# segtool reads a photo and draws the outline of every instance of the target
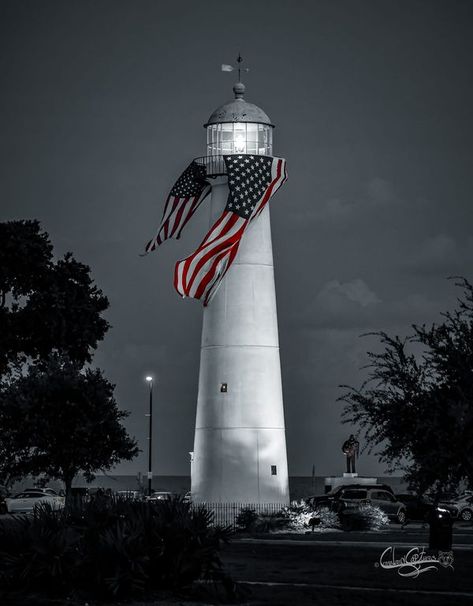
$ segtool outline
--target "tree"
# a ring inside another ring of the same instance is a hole
[[[41,231],[39,221],[22,220],[0,223],[0,375],[7,375],[10,369],[20,367],[27,361],[36,362],[46,358],[52,352],[59,352],[78,362],[90,362],[93,350],[109,328],[107,321],[101,315],[108,307],[108,300],[94,284],[90,276],[90,268],[74,259],[71,253],[67,253],[63,259],[54,260],[52,255],[53,249],[47,232]]]
[[[384,347],[382,353],[368,352],[368,378],[359,389],[342,385],[346,392],[338,399],[346,403],[343,413],[344,422],[359,424],[364,431],[369,450],[377,449],[381,461],[388,463],[389,470],[402,469],[410,486],[421,493],[430,488],[438,492],[456,490],[463,481],[473,488],[473,286],[462,277],[455,284],[464,290],[455,309],[442,314],[442,321],[429,327],[413,325],[413,334],[403,339],[398,336],[392,337],[384,332],[375,333]]]
[[[3,386],[0,396],[0,453],[6,454],[6,459],[0,459],[0,475],[7,473],[14,477],[44,473],[50,477],[63,480],[66,490],[66,498],[70,493],[73,478],[80,472],[84,473],[88,481],[92,480],[96,471],[109,469],[122,460],[130,460],[138,454],[137,442],[129,436],[121,423],[129,414],[119,410],[113,395],[114,386],[106,380],[99,369],[81,371],[81,364],[53,354],[47,361],[32,366],[27,376],[21,376]]]

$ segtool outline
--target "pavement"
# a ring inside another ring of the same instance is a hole
[[[388,606],[407,605],[426,606],[439,605],[444,606],[473,604],[473,579],[470,572],[473,568],[473,526],[454,526],[453,539],[453,565],[448,567],[437,564],[415,577],[403,577],[397,568],[386,569],[381,563],[381,554],[389,547],[394,548],[393,559],[403,558],[412,548],[424,549],[426,554],[433,553],[428,548],[429,529],[421,524],[409,524],[406,528],[392,525],[384,531],[372,532],[334,532],[236,537],[222,552],[225,567],[235,580],[251,592],[247,603],[256,606],[271,604],[271,606],[340,605]]]

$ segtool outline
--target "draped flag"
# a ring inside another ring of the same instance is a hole
[[[148,253],[154,250],[165,240],[171,238],[179,238],[183,229],[208,194],[210,193],[211,187],[210,183],[206,179],[206,166],[197,164],[194,160],[191,163],[177,181],[173,187],[166,201],[161,223],[154,238],[146,245],[145,252]]]
[[[193,254],[177,263],[175,268],[174,283],[175,288],[180,295],[203,300],[205,307],[210,302],[237,254],[241,239],[250,222],[260,214],[269,200],[287,179],[285,159],[256,155],[233,155],[224,157],[228,175],[229,195],[225,209],[201,244]]]

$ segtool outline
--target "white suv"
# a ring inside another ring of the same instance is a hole
[[[64,498],[57,495],[53,495],[43,491],[36,489],[34,490],[26,490],[12,497],[4,499],[5,501],[8,513],[30,513],[45,503],[49,505],[54,509],[60,509],[64,508]]]

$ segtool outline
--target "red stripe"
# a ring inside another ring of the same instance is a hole
[[[179,198],[175,197],[174,196],[172,209],[167,219],[162,226],[163,227],[159,230],[158,235],[161,234],[161,231],[164,231],[164,240],[168,238],[168,236],[169,220],[177,205],[179,201]]]
[[[167,209],[169,205],[169,203],[172,197],[171,194],[169,194],[166,200],[165,206],[163,212],[162,218],[164,218],[165,217],[167,213]]]
[[[169,233],[169,237],[173,237],[174,234],[179,225],[180,222],[184,211],[186,207],[186,206],[191,198],[189,197],[185,197],[177,213],[175,218],[173,220],[174,223],[170,235]]]
[[[193,203],[188,214],[185,218],[181,226],[176,235],[176,239],[180,238],[182,231],[195,212],[203,201],[209,195],[211,191],[211,187],[208,187],[207,191],[203,190],[204,195],[200,198],[195,198]]]
[[[236,220],[234,213],[224,210],[222,214],[215,224],[212,227],[202,242],[193,254],[183,260],[185,264],[184,274],[186,278],[185,280],[183,276],[183,281],[186,285],[186,292],[189,292],[190,287],[187,287],[187,272],[193,260],[207,247],[209,247],[209,254],[212,255],[212,249],[210,248],[210,244],[223,235],[233,226]],[[226,219],[228,215],[231,215],[230,219],[226,225],[221,230],[218,235],[210,240],[208,240],[211,234],[216,232],[216,231]],[[200,268],[202,264],[200,262],[198,268]],[[195,270],[193,275],[195,275]]]
[[[190,293],[190,291],[193,287],[195,281],[199,275],[202,269],[208,261],[212,260],[213,257],[221,252],[227,251],[241,236],[243,225],[242,228],[232,236],[221,242],[218,246],[214,246],[202,259],[200,259],[194,270],[190,279],[188,277],[188,273],[193,260],[194,259],[189,259],[185,266],[185,276],[186,292]]]
[[[260,214],[272,195],[272,191],[276,183],[279,179],[281,175],[281,166],[283,161],[279,158],[277,166],[277,174],[266,191],[263,198],[262,202],[260,203],[260,207],[253,217],[249,220],[252,220]]]
[[[241,235],[247,223],[245,222],[234,235],[208,249],[208,250],[199,261],[196,266],[190,279],[191,280],[187,280],[187,271],[194,258],[200,254],[205,246],[201,245],[195,252],[195,253],[186,259],[185,278],[186,288],[186,292],[189,292],[196,275],[199,273],[201,268],[216,254],[235,242],[235,240],[241,238]],[[232,216],[219,235],[218,238],[223,237],[234,225],[240,217],[232,212]],[[229,211],[224,211],[224,214],[229,214]],[[215,242],[216,238],[215,238],[210,242]]]
[[[216,272],[217,266],[222,259],[226,256],[233,258],[238,250],[241,240],[241,236],[228,248],[216,256],[216,257],[211,266],[201,281],[196,291],[195,298],[200,299],[205,292],[209,283],[213,278]],[[226,265],[225,271],[222,272],[221,276],[224,276],[231,262]],[[235,251],[234,255],[233,253],[234,249]]]
[[[174,280],[173,278],[174,286],[175,290],[182,296],[180,290],[178,282],[178,268],[181,261],[179,261],[175,264],[174,273]]]
[[[241,241],[241,237],[230,250],[229,253],[229,258],[227,262],[226,266],[224,270],[211,286],[206,293],[204,302],[204,306],[207,306],[217,289],[218,289],[221,282],[232,264],[234,259],[238,253],[239,247]]]

